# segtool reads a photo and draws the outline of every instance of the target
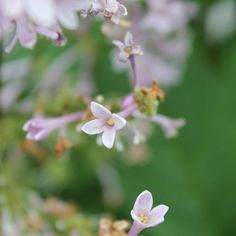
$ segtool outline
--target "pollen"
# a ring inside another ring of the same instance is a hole
[[[144,224],[148,224],[149,220],[148,216],[144,214],[140,214],[139,213],[138,218],[140,221],[140,222]]]
[[[124,48],[124,50],[127,54],[131,55],[132,53],[132,47],[128,47],[128,46]]]
[[[114,118],[111,118],[105,122],[110,126],[112,126],[116,123],[115,122]]]

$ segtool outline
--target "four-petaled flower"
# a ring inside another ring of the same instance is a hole
[[[103,133],[102,136],[102,141],[104,145],[108,148],[112,148],[115,140],[116,132],[118,130],[122,129],[126,124],[126,120],[118,114],[112,113],[105,107],[95,102],[91,102],[91,111],[95,118],[95,119],[84,124],[81,129],[86,133],[91,135]]]
[[[124,43],[120,41],[116,40],[113,41],[113,44],[117,46],[119,49],[120,50],[119,59],[122,62],[127,62],[131,55],[143,55],[143,52],[141,46],[134,43],[132,34],[129,32],[127,32],[125,36]]]
[[[152,194],[148,191],[144,191],[138,196],[136,200],[133,208],[131,212],[131,215],[134,221],[129,233],[128,236],[137,236],[143,229],[156,226],[160,224],[164,221],[164,217],[167,212],[169,208],[168,206],[164,205],[159,205],[152,209],[153,203],[153,199]]]

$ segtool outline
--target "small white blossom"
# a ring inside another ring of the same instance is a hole
[[[165,214],[166,214],[169,208],[168,206],[164,205],[159,205],[155,207],[152,210],[153,204],[153,199],[152,194],[148,191],[144,191],[138,196],[136,200],[133,208],[131,212],[131,215],[134,221],[133,225],[128,235],[131,236],[137,236],[143,229],[156,226],[162,223],[163,223]]]
[[[95,117],[95,119],[84,124],[81,129],[86,133],[91,135],[98,134],[102,133],[102,142],[107,148],[111,148],[113,147],[116,135],[116,131],[122,129],[126,124],[126,120],[118,114],[112,113],[106,108],[103,106],[95,102],[91,102],[91,111],[92,113]]]
[[[133,40],[133,35],[129,32],[127,32],[125,36],[124,43],[120,41],[114,40],[113,43],[115,45],[119,48],[120,52],[119,56],[119,60],[122,62],[127,62],[131,55],[143,55],[143,53],[142,49],[140,45],[136,45]]]

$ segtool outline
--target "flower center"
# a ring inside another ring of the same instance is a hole
[[[130,55],[132,54],[132,47],[126,46],[124,49],[125,52]]]
[[[106,121],[106,124],[110,125],[108,126],[112,126],[116,123],[115,122],[114,118],[110,118],[110,119]]]
[[[148,224],[149,220],[148,216],[144,214],[140,214],[139,213],[138,218],[140,221],[140,222],[144,224]]]

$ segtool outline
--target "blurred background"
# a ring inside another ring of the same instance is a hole
[[[57,48],[45,39],[40,38],[34,50],[27,50],[17,46],[11,54],[1,53],[1,64],[0,175],[0,189],[1,229],[5,223],[16,226],[30,210],[35,208],[38,203],[52,196],[77,205],[78,215],[83,218],[78,228],[86,230],[80,235],[93,235],[88,229],[93,228],[97,218],[108,213],[115,219],[130,219],[130,211],[138,194],[146,189],[153,193],[155,204],[163,203],[170,206],[165,223],[155,228],[146,230],[142,235],[215,236],[236,236],[236,190],[236,121],[235,99],[236,75],[236,7],[234,1],[200,1],[195,1],[199,8],[198,15],[191,21],[192,46],[179,82],[173,86],[163,88],[166,92],[166,100],[160,107],[160,112],[171,117],[184,117],[187,123],[176,138],[167,140],[156,125],[144,145],[130,146],[122,152],[115,150],[111,151],[96,145],[95,137],[88,137],[74,132],[75,125],[68,130],[68,135],[73,141],[74,146],[59,158],[54,151],[56,133],[51,135],[48,140],[38,144],[26,141],[22,126],[27,119],[31,118],[35,111],[43,108],[47,116],[60,114],[62,105],[72,111],[77,109],[76,95],[92,94],[97,95],[102,94],[106,97],[115,97],[123,95],[131,91],[127,71],[118,71],[113,68],[111,58],[112,43],[100,32],[101,21],[90,23],[77,32],[66,32],[68,43],[64,48]],[[54,224],[58,231],[64,232],[58,224]],[[65,232],[55,235],[67,235]],[[74,226],[71,222],[70,227]]]

